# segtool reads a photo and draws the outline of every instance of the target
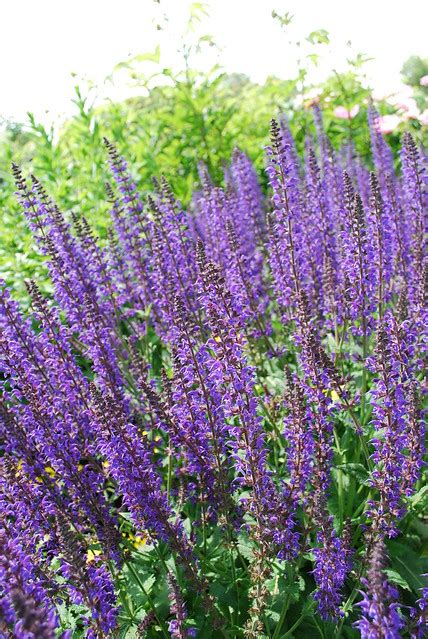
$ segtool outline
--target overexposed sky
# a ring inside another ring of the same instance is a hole
[[[129,56],[153,50],[159,42],[161,49],[161,65],[177,69],[182,61],[177,52],[189,15],[190,0],[1,0],[0,5],[0,115],[22,121],[29,110],[45,121],[73,112],[73,86],[77,83],[72,73],[96,82],[99,96],[120,99],[130,94],[124,75],[118,74],[113,84],[103,82],[116,64]],[[428,8],[427,0],[341,0],[213,0],[206,2],[208,14],[198,26],[198,34],[210,33],[220,50],[209,49],[199,60],[200,65],[208,68],[217,60],[228,71],[244,72],[257,82],[272,74],[285,78],[295,74],[299,50],[287,41],[303,40],[312,30],[325,29],[330,33],[331,44],[318,47],[325,60],[315,74],[323,75],[333,67],[340,69],[346,56],[352,52],[362,52],[376,59],[367,67],[375,88],[379,92],[391,92],[399,85],[401,64],[412,54],[427,56]],[[282,14],[287,11],[295,16],[290,28],[285,34],[271,16],[273,9]],[[345,45],[350,39],[352,50]]]

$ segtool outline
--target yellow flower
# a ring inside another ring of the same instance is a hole
[[[50,477],[54,477],[56,473],[55,474],[55,470],[52,467],[48,465],[49,466],[45,466],[45,471]]]
[[[25,460],[21,460],[23,459],[19,460],[17,464],[16,469],[15,477],[18,477],[23,467],[24,461]]]
[[[337,402],[340,398],[338,393],[334,390],[332,390],[331,393],[331,397],[333,401],[333,402]]]
[[[154,441],[157,442],[162,440],[162,437],[159,435],[158,435],[154,437]],[[159,448],[158,447],[154,447],[154,452],[157,453],[161,452]]]
[[[87,553],[87,556],[86,563],[90,563],[91,562],[98,556],[102,554],[102,551],[97,549],[93,550],[89,549]]]
[[[334,390],[328,391],[329,390],[325,390],[322,392],[326,395],[330,395],[330,396],[334,403],[335,402],[339,401],[340,397],[338,393]]]
[[[122,532],[122,537],[127,538],[129,542],[133,545],[135,549],[139,550],[144,547],[147,541],[147,536],[142,533],[139,534],[127,533]]]
[[[133,544],[136,549],[138,550],[142,548],[146,544],[147,538],[147,537],[139,535],[136,535],[134,538]]]

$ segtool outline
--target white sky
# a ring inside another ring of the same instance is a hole
[[[98,94],[114,99],[126,97],[131,91],[119,76],[113,85],[104,83],[104,78],[110,74],[114,65],[132,55],[153,50],[158,42],[161,46],[161,65],[177,68],[181,63],[177,51],[189,14],[190,0],[27,0],[0,0],[0,114],[18,120],[24,119],[27,110],[46,121],[73,112],[73,85],[77,83],[70,73],[92,80],[100,87]],[[368,67],[376,90],[388,92],[399,86],[399,72],[403,62],[411,54],[427,55],[428,2],[424,0],[275,0],[212,0],[207,2],[209,14],[199,27],[199,33],[210,33],[220,48],[218,59],[226,70],[244,72],[257,81],[263,81],[267,75],[274,74],[285,78],[295,73],[298,49],[287,44],[288,40],[304,39],[311,31],[322,28],[330,32],[331,44],[319,50],[324,53],[325,61],[317,73],[322,74],[334,66],[340,69],[341,62],[350,52],[345,43],[350,39],[353,52],[363,52],[377,60]],[[282,15],[286,10],[295,15],[291,31],[285,34],[271,16],[272,8]],[[216,59],[213,51],[203,57],[200,64],[208,68]],[[162,24],[166,28],[157,32],[156,23]],[[162,17],[163,13],[169,17],[167,23]]]

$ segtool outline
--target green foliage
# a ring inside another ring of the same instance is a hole
[[[284,29],[289,26],[292,22],[294,17],[290,12],[286,12],[282,15],[277,12],[278,11],[272,10],[271,14],[273,19],[277,21],[280,26]]]
[[[311,44],[329,44],[330,40],[328,32],[324,29],[320,29],[310,33],[308,37],[307,36],[307,41]]]
[[[421,77],[428,75],[428,58],[422,58],[419,56],[412,56],[407,59],[403,65],[401,72],[404,82],[410,86],[415,87],[420,87],[420,81]],[[426,93],[428,93],[428,87],[424,87]]]
[[[422,58],[418,56],[412,56],[407,59],[402,68],[401,72],[404,82],[413,88],[413,95],[420,110],[425,111],[428,107],[428,86],[422,86],[420,83],[421,78],[428,75],[428,58]]]
[[[152,175],[166,174],[178,196],[187,204],[197,179],[199,161],[205,162],[216,179],[220,179],[223,163],[229,157],[235,145],[239,145],[256,161],[259,168],[263,167],[263,151],[268,123],[273,114],[285,110],[297,94],[296,81],[284,81],[272,78],[262,87],[253,83],[245,76],[239,74],[227,75],[216,69],[205,75],[189,69],[177,76],[166,68],[162,72],[163,84],[154,88],[141,97],[100,107],[94,107],[92,91],[85,94],[77,85],[74,98],[77,114],[58,131],[45,127],[30,114],[27,126],[11,125],[6,129],[0,149],[0,205],[3,213],[0,235],[0,273],[8,282],[13,279],[20,289],[22,283],[15,280],[15,272],[27,277],[37,269],[37,258],[32,251],[28,232],[16,205],[10,167],[12,160],[40,178],[50,194],[64,210],[72,210],[86,215],[103,235],[107,206],[104,185],[109,176],[102,140],[104,135],[112,139],[124,155],[132,161],[137,181],[142,190],[150,188]],[[138,72],[130,70],[135,59],[128,70],[137,80]],[[141,86],[148,78],[140,78]]]
[[[361,56],[349,61],[348,71],[340,74],[336,72],[320,86],[307,86],[307,70],[304,66],[296,77],[286,81],[270,76],[263,85],[256,84],[243,74],[225,74],[217,66],[205,74],[190,68],[192,57],[202,46],[214,46],[209,37],[203,36],[192,46],[183,45],[185,69],[177,74],[159,66],[160,49],[135,56],[117,65],[109,79],[113,80],[116,72],[127,73],[142,96],[96,107],[96,89],[76,86],[73,100],[76,114],[60,128],[46,127],[29,114],[27,125],[11,123],[6,126],[0,145],[0,205],[2,212],[0,235],[0,276],[23,293],[25,278],[36,276],[46,289],[47,285],[41,258],[34,250],[26,227],[15,201],[10,166],[12,160],[38,177],[63,210],[84,214],[103,238],[107,207],[104,184],[109,177],[102,140],[104,136],[110,138],[132,165],[138,185],[143,192],[151,187],[152,176],[166,175],[178,197],[187,205],[198,182],[198,162],[204,162],[216,181],[221,182],[223,165],[237,145],[251,157],[264,183],[264,148],[270,118],[285,115],[302,151],[306,131],[314,132],[310,108],[315,94],[323,109],[326,129],[336,148],[352,138],[359,154],[368,156],[369,144],[365,108],[370,91],[362,72],[365,57]],[[334,108],[341,105],[349,109],[357,104],[361,110],[354,120],[339,120],[334,115]],[[188,27],[190,33],[205,10],[203,3],[194,3]],[[317,46],[328,41],[328,33],[321,29],[310,34],[307,40]],[[292,16],[275,17],[283,24],[291,22]],[[394,146],[398,144],[398,136],[391,136]]]

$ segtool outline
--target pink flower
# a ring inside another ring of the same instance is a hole
[[[428,126],[428,109],[425,110],[425,111],[420,114],[419,118],[418,118],[421,124],[425,126]]]
[[[427,87],[428,87],[428,75],[425,75],[420,78],[420,86]]]
[[[334,109],[334,116],[340,119],[348,119],[348,120],[352,119],[358,114],[360,109],[359,105],[356,105],[349,110],[342,106],[339,106]]]
[[[401,121],[400,117],[394,114],[390,114],[388,115],[380,116],[378,120],[379,131],[384,134],[388,134],[393,132],[397,127]]]
[[[396,107],[404,111],[404,119],[417,119],[420,114],[415,99],[411,98],[405,98],[398,102],[396,102]]]

